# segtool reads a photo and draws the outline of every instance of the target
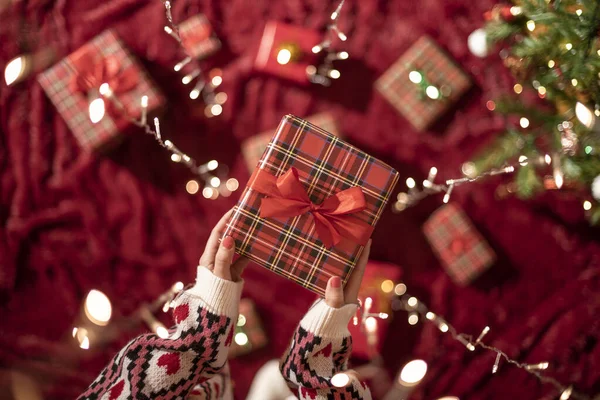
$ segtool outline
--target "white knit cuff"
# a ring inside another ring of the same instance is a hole
[[[301,327],[317,336],[332,338],[339,338],[349,336],[348,324],[351,318],[355,315],[358,306],[355,304],[349,304],[339,308],[333,308],[327,305],[323,299],[315,303],[313,307],[309,310],[300,322]]]
[[[206,303],[208,311],[218,315],[223,315],[235,319],[239,312],[239,303],[243,286],[243,280],[236,282],[229,281],[218,277],[205,267],[199,265],[197,275],[196,285],[187,291],[190,294],[200,298]]]

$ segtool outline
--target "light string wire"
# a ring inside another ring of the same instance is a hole
[[[343,60],[348,59],[349,55],[346,51],[337,52],[331,49],[332,42],[335,37],[339,38],[343,42],[348,39],[347,35],[338,28],[338,21],[340,14],[346,0],[341,0],[335,10],[330,17],[330,24],[328,24],[323,40],[312,48],[313,54],[318,54],[325,50],[326,55],[322,64],[317,67],[310,65],[306,70],[308,78],[311,82],[325,86],[331,85],[331,79],[337,79],[341,76],[340,72],[333,67],[333,61],[338,60]]]
[[[443,203],[448,203],[455,188],[462,185],[476,182],[489,177],[501,175],[512,174],[521,166],[525,166],[531,163],[538,166],[546,166],[554,164],[554,169],[553,173],[557,188],[562,187],[563,179],[564,174],[560,165],[560,161],[556,153],[553,157],[547,154],[536,158],[529,158],[525,156],[520,156],[517,163],[510,164],[500,168],[496,168],[477,174],[473,173],[475,167],[470,162],[463,165],[466,177],[449,179],[440,184],[434,182],[438,172],[437,167],[432,167],[429,172],[427,177],[422,184],[423,189],[417,189],[415,180],[410,177],[405,181],[408,188],[408,192],[400,192],[397,196],[397,200],[393,205],[393,211],[400,212],[407,208],[415,205],[425,198],[435,194],[444,193]]]
[[[559,400],[566,400],[570,399],[583,400],[591,400],[588,396],[575,392],[571,383],[567,386],[553,378],[544,375],[539,371],[546,370],[549,366],[549,362],[542,362],[534,364],[523,363],[513,359],[500,349],[496,347],[486,344],[483,339],[490,331],[489,326],[486,326],[474,341],[472,335],[458,332],[456,328],[449,323],[442,317],[430,311],[426,305],[418,299],[405,292],[405,293],[399,296],[401,303],[401,308],[413,315],[417,313],[433,324],[443,333],[449,332],[451,337],[463,345],[470,351],[474,351],[479,347],[491,352],[496,353],[495,361],[492,368],[492,374],[496,374],[499,369],[501,359],[534,376],[543,383],[547,383],[553,385],[560,394]],[[405,285],[401,284],[405,289]]]

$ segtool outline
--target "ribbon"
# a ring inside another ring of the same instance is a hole
[[[292,217],[310,213],[314,219],[315,229],[319,238],[327,248],[337,245],[343,237],[361,245],[366,245],[373,230],[373,226],[351,215],[366,209],[366,201],[362,190],[358,187],[353,187],[339,192],[327,198],[320,204],[312,203],[305,189],[298,177],[298,172],[295,168],[291,168],[279,178],[261,169],[256,169],[247,186],[267,196],[261,199],[260,217],[264,218],[275,217]]]
[[[113,93],[117,94],[126,92],[134,88],[137,84],[138,77],[136,71],[133,67],[122,69],[119,60],[113,56],[104,57],[97,60],[91,52],[84,55],[73,62],[77,72],[70,83],[72,91],[88,93],[92,90],[98,90],[103,83],[107,83]]]

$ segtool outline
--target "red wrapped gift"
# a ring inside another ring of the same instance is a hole
[[[422,131],[426,129],[466,92],[471,85],[470,79],[440,47],[430,37],[424,36],[415,42],[375,83],[377,89],[417,130]]]
[[[203,14],[199,14],[190,18],[179,24],[179,32],[182,43],[190,56],[197,59],[201,59],[209,56],[218,51],[221,47],[221,43],[214,33],[211,24]]]
[[[236,325],[234,338],[229,353],[229,357],[233,358],[261,348],[267,344],[268,340],[259,315],[257,312],[254,302],[249,299],[245,298],[240,300],[238,321]]]
[[[383,211],[398,179],[398,173],[386,164],[353,147],[331,134],[299,118],[289,115],[284,118],[268,146],[233,212],[224,235],[230,235],[235,239],[237,252],[278,274],[292,280],[318,294],[323,296],[329,277],[340,276],[345,283]]]
[[[357,311],[356,319],[348,326],[353,338],[353,356],[358,358],[369,359],[380,353],[387,334],[389,323],[391,316],[391,301],[394,296],[394,291],[395,287],[400,281],[402,274],[402,270],[398,265],[380,262],[369,261],[365,270],[359,294],[359,298],[363,305],[361,309]],[[369,313],[373,315],[376,321],[377,326],[374,332],[367,332],[362,312],[366,312],[367,303],[370,306]],[[386,313],[389,318],[383,319],[375,316],[381,313]],[[369,335],[373,335],[373,337],[370,344]],[[369,297],[371,300],[366,302]]]
[[[270,130],[251,137],[247,139],[242,143],[241,148],[248,170],[252,173],[256,167],[266,148],[274,134],[274,130]],[[315,115],[306,118],[307,121],[336,136],[340,137],[336,122],[334,118],[330,113],[325,112],[320,114]]]
[[[128,51],[114,32],[109,30],[104,32],[45,72],[38,77],[39,82],[83,148],[96,150],[119,136],[121,131],[131,124],[130,118],[139,119],[141,115],[141,98],[148,95],[148,111],[158,108],[164,103],[164,99],[138,62]],[[100,85],[107,83],[112,93],[113,101],[105,99],[106,114],[97,124],[90,120],[90,101],[99,97]]]
[[[314,64],[317,58],[311,49],[321,41],[322,36],[319,32],[309,29],[292,25],[271,21],[266,24],[255,61],[255,70],[279,77],[291,80],[301,84],[309,84],[310,82],[307,77],[307,67]]]
[[[496,261],[496,255],[481,235],[475,228],[467,216],[457,204],[450,203],[437,210],[426,222],[423,229],[428,240],[450,277],[459,285],[467,285],[489,268]]]

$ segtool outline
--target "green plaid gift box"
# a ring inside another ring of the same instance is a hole
[[[289,115],[284,117],[270,142],[232,213],[224,235],[233,237],[236,244],[236,252],[247,257],[258,264],[323,296],[329,277],[339,276],[345,284],[363,250],[367,237],[375,226],[382,214],[398,179],[398,173],[383,162],[344,142],[334,135],[302,119]],[[264,212],[269,208],[273,211],[282,211],[279,207],[266,207],[280,201],[297,204],[302,211],[293,216],[275,215],[263,218]],[[326,246],[327,235],[331,230],[322,231],[324,218],[342,237]],[[279,193],[282,197],[263,194],[266,187]],[[286,193],[297,194],[299,184],[304,197],[282,196]],[[361,227],[358,234],[349,226]],[[294,176],[293,182],[285,179]]]
[[[252,173],[266,149],[275,131],[276,130],[269,130],[244,140],[241,145],[242,153],[248,170]],[[336,136],[340,137],[335,118],[329,113],[325,112],[320,114],[315,115],[306,118],[307,121]]]
[[[92,123],[89,114],[89,99],[87,94],[73,88],[73,81],[77,79],[81,66],[81,59],[92,60],[97,63],[109,58],[118,61],[120,69],[117,75],[123,71],[134,74],[135,78],[134,86],[126,92],[115,94],[129,116],[138,120],[141,115],[141,99],[144,95],[148,96],[148,108],[149,112],[163,105],[165,100],[142,67],[126,48],[114,31],[108,30],[96,37],[76,51],[62,60],[57,64],[39,75],[38,81],[67,124],[82,147],[89,150],[98,149],[120,136],[120,132],[132,123],[118,108],[107,105],[106,115],[97,123]]]
[[[178,27],[183,46],[184,46],[191,57],[198,59],[202,59],[207,57],[218,51],[221,47],[221,42],[216,36],[210,23],[206,17],[202,14],[198,14],[182,22]]]
[[[449,275],[457,284],[464,286],[469,284],[491,266],[496,261],[496,255],[472,224],[468,217],[457,204],[450,203],[440,208],[428,219],[423,228],[425,234],[430,244]]]
[[[470,88],[471,82],[469,78],[442,49],[438,46],[436,42],[427,36],[423,36],[419,39],[377,80],[375,85],[378,91],[419,131],[424,131],[437,119]],[[434,99],[427,96],[427,86],[433,86],[433,95],[437,94],[440,98]],[[414,70],[419,74],[411,80],[408,75]]]

